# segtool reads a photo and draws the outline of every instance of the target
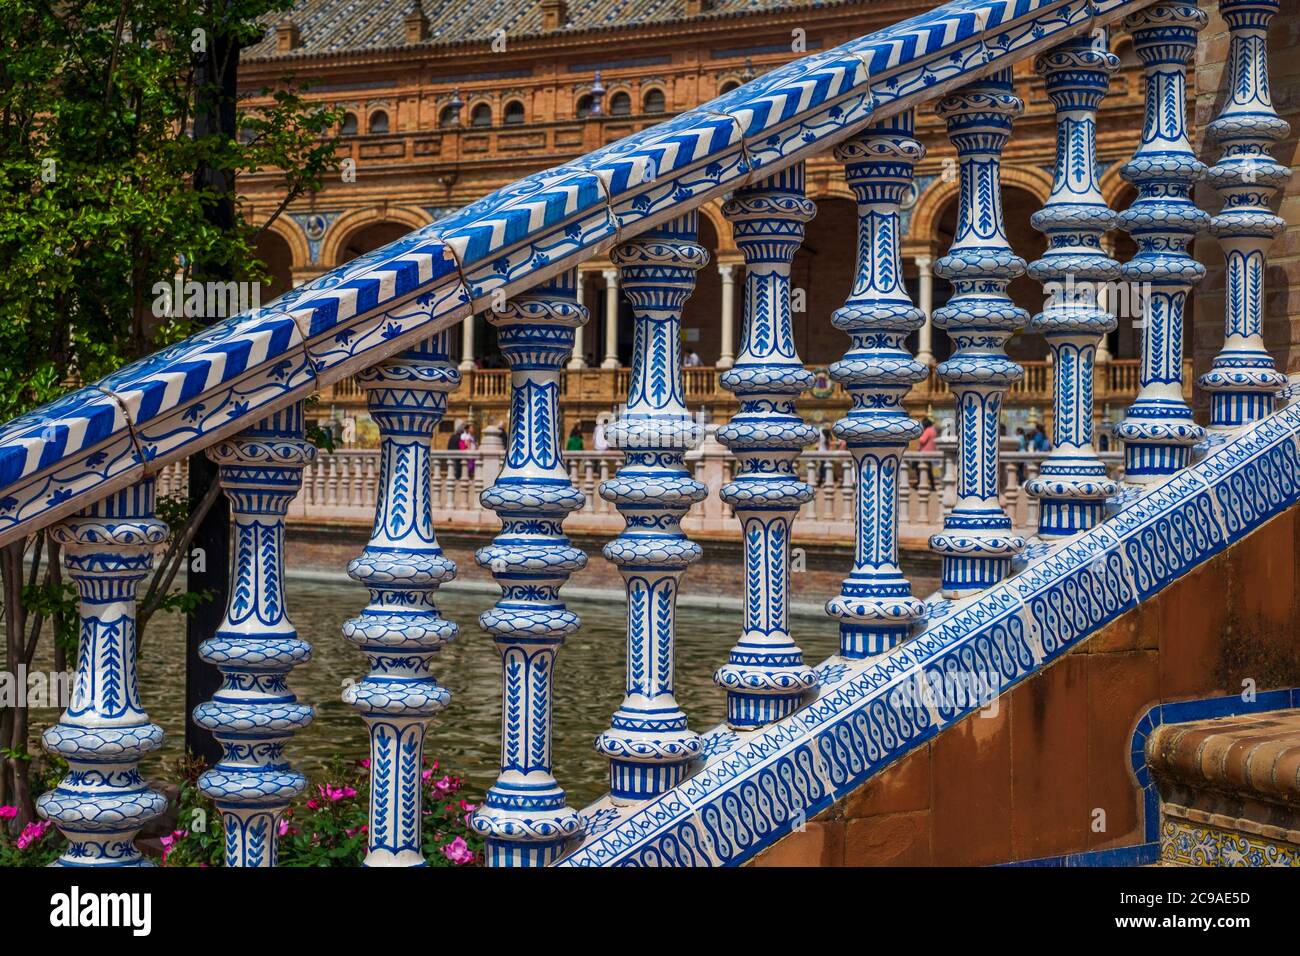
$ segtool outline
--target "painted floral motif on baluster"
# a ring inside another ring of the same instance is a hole
[[[207,455],[219,465],[219,480],[230,502],[234,524],[234,564],[227,612],[215,635],[200,646],[200,657],[220,670],[223,684],[212,700],[195,708],[194,722],[211,731],[224,750],[219,762],[200,777],[199,788],[222,812],[227,867],[276,866],[279,820],[292,799],[304,790],[307,778],[289,767],[283,747],[292,734],[311,724],[313,708],[298,701],[286,683],[289,670],[311,658],[311,644],[301,639],[286,612],[284,589],[284,516],[301,485],[303,468],[315,459],[316,448],[303,439],[303,406],[298,402],[243,433],[209,448]]]
[[[851,349],[829,369],[833,378],[844,385],[853,403],[848,415],[835,423],[834,434],[845,441],[855,461],[855,563],[839,594],[825,605],[828,613],[840,621],[840,655],[853,659],[884,653],[904,640],[925,611],[898,565],[898,475],[902,452],[921,432],[920,424],[909,417],[901,402],[913,384],[927,377],[929,370],[904,348],[907,335],[924,324],[925,314],[911,303],[903,281],[899,226],[900,204],[911,185],[914,167],[926,151],[914,137],[914,114],[910,111],[874,126],[836,149],[835,157],[845,164],[846,179],[858,202],[857,276],[849,300],[834,313],[833,324],[851,336]]]
[[[1120,174],[1137,188],[1138,196],[1118,221],[1137,243],[1138,252],[1122,269],[1122,278],[1143,288],[1143,325],[1140,392],[1114,431],[1125,447],[1125,481],[1153,483],[1187,466],[1190,448],[1204,437],[1204,429],[1194,423],[1183,395],[1183,333],[1185,302],[1192,286],[1200,281],[1206,270],[1187,253],[1187,244],[1208,225],[1209,217],[1192,203],[1193,185],[1205,175],[1205,167],[1193,154],[1186,127],[1186,65],[1196,50],[1196,35],[1209,19],[1203,11],[1188,3],[1160,3],[1125,17],[1135,51],[1145,67],[1145,114],[1141,145]]]
[[[812,499],[812,488],[796,476],[795,461],[802,449],[816,439],[816,431],[798,416],[794,399],[812,385],[813,375],[802,366],[794,347],[790,295],[790,264],[817,209],[804,195],[804,169],[800,163],[738,192],[722,207],[747,262],[743,345],[734,367],[722,374],[720,384],[738,397],[740,410],[716,436],[735,455],[739,467],[734,479],[722,488],[719,496],[732,507],[742,527],[744,547],[744,620],[742,637],[714,678],[728,693],[728,723],[736,729],[750,729],[774,722],[792,712],[817,681],[787,627],[790,584],[790,527],[801,506]]]
[[[1043,334],[1053,356],[1053,397],[1052,450],[1037,476],[1025,483],[1026,493],[1039,499],[1039,536],[1060,539],[1092,528],[1103,518],[1106,499],[1118,491],[1093,447],[1093,384],[1095,353],[1100,337],[1116,327],[1116,318],[1100,305],[1099,286],[1118,278],[1120,265],[1103,251],[1100,238],[1116,224],[1117,216],[1103,201],[1096,172],[1096,113],[1120,60],[1107,50],[1105,29],[1070,40],[1036,59],[1035,64],[1056,111],[1057,149],[1053,189],[1043,209],[1034,214],[1030,222],[1047,236],[1047,252],[1027,268],[1031,276],[1044,284],[1048,304],[1031,322],[1032,329]]]
[[[70,704],[58,723],[41,736],[46,751],[67,761],[70,770],[57,786],[37,798],[38,815],[52,822],[69,842],[57,865],[73,867],[151,866],[132,842],[141,827],[166,810],[166,796],[148,787],[139,771],[140,758],[162,746],[163,731],[149,719],[140,699],[137,669],[136,590],[153,565],[153,550],[166,539],[166,525],[154,517],[155,481],[148,479],[120,491],[50,528],[50,535],[63,546],[65,567],[79,594],[80,636],[77,667]]]
[[[687,716],[674,697],[675,607],[681,577],[703,551],[680,530],[681,517],[707,494],[706,486],[692,477],[682,458],[702,437],[700,427],[691,419],[684,402],[680,354],[681,312],[695,285],[695,272],[709,261],[707,251],[695,241],[699,215],[692,211],[615,248],[611,259],[619,268],[621,286],[634,311],[634,346],[626,409],[606,432],[612,447],[622,450],[626,457],[615,478],[600,485],[600,496],[614,503],[627,522],[624,533],[604,547],[603,554],[623,576],[628,598],[626,696],[612,718],[610,727],[596,739],[596,749],[610,760],[611,801],[625,804],[658,796],[680,782],[690,761],[700,754],[700,739],[687,727]]]
[[[503,528],[491,544],[476,551],[476,562],[490,571],[503,590],[501,600],[478,618],[480,627],[491,635],[502,657],[503,700],[501,773],[470,823],[485,838],[489,866],[546,866],[558,856],[566,840],[581,832],[581,822],[552,773],[552,738],[553,677],[557,650],[580,625],[579,617],[565,606],[558,592],[570,575],[586,566],[586,556],[563,535],[564,517],[584,504],[585,496],[572,485],[560,453],[558,382],[573,349],[574,331],[585,323],[589,313],[576,302],[576,270],[570,270],[511,300],[489,316],[512,376],[510,438],[504,467],[495,484],[481,493],[482,504],[499,515]]]
[[[1023,102],[1015,96],[1011,69],[1004,69],[941,99],[936,112],[944,119],[961,168],[957,231],[950,252],[935,263],[934,272],[953,283],[954,292],[947,305],[934,311],[934,324],[949,333],[956,351],[936,369],[953,393],[958,440],[957,503],[944,518],[943,531],[930,537],[930,549],[943,557],[942,590],[946,597],[966,596],[996,584],[1008,574],[1012,556],[1025,545],[998,500],[999,424],[1002,400],[1007,389],[1023,377],[1023,369],[1005,355],[1005,340],[1028,323],[1028,313],[1014,305],[1005,291],[1009,282],[1024,272],[1025,262],[1012,251],[1005,236],[1001,196],[1000,157],[1011,133],[1012,119],[1023,111]]]
[[[1224,198],[1224,208],[1211,220],[1210,231],[1219,241],[1226,261],[1225,302],[1225,340],[1210,369],[1197,383],[1211,393],[1211,428],[1229,428],[1264,418],[1275,409],[1277,392],[1288,383],[1264,345],[1262,333],[1266,256],[1273,240],[1285,230],[1286,221],[1271,212],[1271,200],[1290,178],[1290,170],[1270,155],[1272,144],[1289,136],[1290,126],[1275,113],[1268,83],[1267,35],[1270,22],[1279,9],[1278,0],[1220,0],[1219,9],[1230,30],[1229,96],[1207,132],[1225,151],[1208,173],[1208,181]]]
[[[434,531],[429,480],[429,458],[433,434],[446,409],[447,393],[457,388],[461,377],[446,353],[447,332],[360,374],[357,381],[367,390],[369,411],[380,432],[379,498],[370,543],[348,566],[348,574],[368,587],[371,600],[359,615],[344,624],[343,635],[367,656],[371,673],[345,690],[342,698],[359,712],[369,727],[372,780],[366,866],[419,866],[425,863],[420,849],[421,799],[420,775],[425,731],[429,721],[449,703],[450,693],[438,684],[430,671],[431,657],[458,634],[458,625],[443,618],[435,602],[437,587],[455,576],[455,564],[443,555]]]

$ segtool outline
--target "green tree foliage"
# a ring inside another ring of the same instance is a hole
[[[199,79],[217,89],[236,63],[204,63],[214,37],[234,37],[244,46],[257,42],[292,4],[282,0],[0,0],[0,423],[24,413],[79,384],[93,381],[213,321],[213,315],[175,315],[158,307],[158,284],[208,280],[194,265],[241,282],[265,282],[265,265],[253,254],[259,236],[293,199],[319,188],[322,176],[334,167],[340,111],[306,98],[289,76],[260,93],[261,107],[238,112],[239,137],[194,134],[220,124],[195,123],[198,105],[214,101]],[[12,670],[30,663],[46,621],[57,632],[56,663],[72,655],[66,633],[76,634],[69,590],[58,573],[58,547],[38,537],[0,549],[6,635],[4,665]],[[238,204],[232,229],[215,225],[204,213],[217,199],[217,190],[196,185],[199,168],[210,170],[205,182],[226,183],[249,171],[277,171],[283,176],[283,201],[269,219],[254,222]],[[16,832],[32,821],[26,709],[0,710],[0,803],[17,807],[16,816],[0,822]],[[188,611],[205,596],[171,592],[171,581],[189,549],[187,521],[173,522],[173,542],[148,593],[144,620],[156,610]],[[185,502],[194,523],[203,502]]]
[[[205,164],[233,176],[254,170],[279,169],[285,177],[282,209],[296,197],[319,188],[321,176],[333,167],[339,111],[306,100],[288,77],[265,93],[271,104],[258,112],[240,111],[240,137],[193,137],[199,64],[211,38],[223,29],[252,44],[289,4],[283,0],[66,0],[0,0],[0,421],[57,396],[72,381],[91,381],[197,329],[196,319],[155,316],[156,284],[195,279],[193,263],[230,268],[239,281],[265,281],[264,265],[252,254],[259,234],[270,222],[250,223],[240,208],[233,235],[209,223],[202,212],[213,191],[193,188],[194,171]]]

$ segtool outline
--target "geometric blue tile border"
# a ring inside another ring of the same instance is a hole
[[[833,656],[818,667],[819,686],[802,708],[780,722],[757,731],[734,732],[721,725],[702,734],[703,754],[690,776],[667,794],[633,807],[614,807],[606,796],[582,812],[589,829],[556,866],[660,865],[731,866],[741,864],[911,751],[1044,668],[1103,627],[1300,500],[1300,404],[1285,406],[1264,420],[1228,433],[1222,442],[1205,447],[1206,456],[1162,483],[1117,498],[1107,519],[1088,533],[1033,549],[1023,569],[991,589],[958,601],[930,600],[927,618],[910,639],[883,656],[857,662]],[[1159,720],[1231,711],[1231,700],[1166,704],[1143,717],[1145,733]],[[1252,705],[1256,710],[1290,705],[1267,692]],[[1155,841],[1150,819],[1146,820],[1147,842]]]

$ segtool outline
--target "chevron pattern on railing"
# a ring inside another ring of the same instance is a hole
[[[766,176],[831,146],[877,120],[1149,5],[1150,0],[958,0],[871,35],[807,56],[698,107],[572,162],[521,179],[448,217],[296,288],[258,311],[235,316],[0,428],[0,544],[13,541],[259,421],[268,414],[414,345],[489,304],[490,296],[521,292],[689,208]]]

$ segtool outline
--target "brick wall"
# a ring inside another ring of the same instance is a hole
[[[969,716],[873,779],[759,857],[753,865],[981,865],[1134,844],[1144,841],[1139,789],[1129,770],[1129,752],[1136,722],[1153,703],[1240,693],[1247,678],[1260,690],[1300,685],[1300,601],[1300,519],[1293,508],[1081,644],[1077,649],[1000,699],[995,714]],[[1094,831],[1097,810],[1104,811],[1104,830]]]

